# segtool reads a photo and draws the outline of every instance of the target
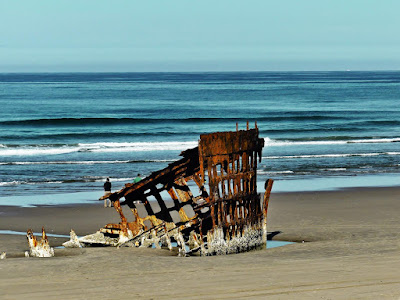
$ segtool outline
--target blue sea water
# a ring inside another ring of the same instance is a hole
[[[138,172],[145,176],[178,159],[180,151],[196,146],[200,134],[218,131],[235,131],[237,122],[240,129],[244,129],[248,120],[253,128],[255,120],[265,143],[262,161],[259,165],[258,180],[276,178],[280,191],[291,191],[291,182],[309,180],[316,183],[326,178],[349,185],[354,178],[390,178],[388,185],[400,183],[400,94],[400,72],[240,72],[218,73],[60,73],[0,74],[0,196],[74,192],[101,190],[104,179],[109,176],[116,190],[132,180]]]

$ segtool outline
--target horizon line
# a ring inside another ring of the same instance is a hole
[[[208,70],[178,71],[179,70],[171,71],[110,71],[0,71],[0,74],[25,74],[50,73],[54,74],[77,73],[95,73],[99,74],[104,73],[157,73],[283,73],[296,72],[301,73],[324,72],[400,72],[400,69],[365,69],[367,70],[359,69],[346,69],[342,70],[225,70],[227,71],[219,70],[221,71],[214,70]]]

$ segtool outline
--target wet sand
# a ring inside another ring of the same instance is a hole
[[[165,250],[130,248],[106,248],[56,249],[56,258],[23,258],[23,253],[28,247],[25,236],[0,234],[0,251],[7,251],[8,258],[0,261],[0,299],[116,299],[124,297],[130,299],[266,299],[400,299],[400,187],[386,188],[361,188],[336,191],[289,193],[272,193],[268,216],[268,230],[272,239],[300,242],[282,247],[233,255],[214,257],[196,257],[180,258]],[[118,222],[119,216],[113,208],[104,208],[102,201],[95,204],[46,207],[0,207],[0,230],[26,231],[29,227],[39,234],[43,225],[48,233],[68,234],[72,227],[78,235],[92,233],[108,222]],[[67,238],[48,238],[52,246],[60,245]]]

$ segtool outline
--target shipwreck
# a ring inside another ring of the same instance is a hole
[[[261,157],[264,141],[259,135],[257,124],[251,130],[247,122],[247,130],[238,130],[231,132],[218,132],[201,135],[196,148],[186,150],[181,153],[182,158],[136,183],[128,183],[120,190],[98,200],[110,198],[122,221],[118,224],[108,224],[93,234],[78,238],[72,230],[71,241],[66,242],[64,246],[79,247],[98,245],[123,247],[123,246],[167,248],[171,250],[174,246],[178,247],[180,257],[191,254],[206,255],[216,255],[236,253],[247,251],[265,246],[267,241],[267,211],[273,180],[269,178],[265,183],[265,192],[263,196],[257,192],[257,164]],[[124,205],[130,207],[134,220],[128,221],[122,209]]]

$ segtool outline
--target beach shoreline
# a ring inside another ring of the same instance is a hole
[[[48,195],[54,198],[65,198],[60,200],[58,205],[54,200],[50,205],[40,204],[34,205],[24,201],[10,205],[0,204],[0,231],[6,231],[25,232],[29,229],[32,229],[36,235],[40,235],[42,226],[45,228],[47,233],[52,234],[69,236],[70,230],[74,229],[79,236],[87,235],[96,231],[107,223],[116,223],[120,222],[119,216],[113,207],[104,209],[103,202],[96,199],[87,200],[91,196],[96,197],[103,194],[98,192],[82,192],[80,193],[56,194]],[[384,187],[346,187],[328,190],[297,191],[279,192],[272,192],[270,201],[270,205],[268,215],[268,230],[275,229],[274,224],[280,222],[283,216],[288,216],[279,212],[275,213],[275,207],[280,208],[283,203],[289,202],[291,206],[296,207],[306,204],[316,208],[323,203],[331,201],[348,199],[352,201],[366,201],[371,198],[376,199],[383,196],[400,195],[400,186],[386,186]],[[280,239],[286,241],[302,241],[301,237],[292,234],[293,238],[287,238],[285,234],[281,233]],[[132,219],[131,212],[127,206],[121,206],[128,220]],[[86,201],[78,202],[82,198],[82,194],[86,196]],[[0,251],[6,248],[1,242],[0,244]],[[32,196],[20,196],[17,198],[29,198]],[[139,205],[139,213],[146,214],[144,209],[142,213]],[[312,214],[318,214],[318,212],[312,212]],[[377,208],[379,203],[374,204]],[[324,212],[320,211],[321,217]],[[302,203],[295,203],[300,200]],[[154,201],[152,205],[157,205]],[[279,218],[279,222],[275,220]],[[294,219],[292,223],[296,223]]]
[[[398,221],[398,212],[400,208],[400,187],[348,188],[330,191],[272,193],[268,213],[268,231],[272,239],[299,242],[288,246],[227,256],[179,258],[166,250],[131,248],[106,248],[56,249],[56,257],[47,259],[22,258],[23,251],[28,248],[25,236],[0,234],[0,250],[9,253],[8,259],[0,261],[0,288],[5,299],[43,298],[56,299],[62,297],[78,297],[84,295],[88,299],[110,299],[123,296],[147,299],[167,299],[172,297],[178,299],[252,298],[258,299],[320,299],[324,297],[335,299],[397,299],[400,295],[400,281],[398,277],[400,245],[400,225]],[[104,208],[101,200],[92,204],[78,204],[32,207],[0,206],[0,230],[25,231],[31,227],[38,236],[43,225],[48,233],[68,235],[71,228],[79,235],[93,233],[106,224],[112,222],[119,222],[119,216],[113,208]],[[49,237],[51,246],[59,245],[69,238]]]

